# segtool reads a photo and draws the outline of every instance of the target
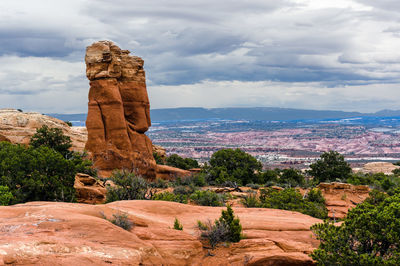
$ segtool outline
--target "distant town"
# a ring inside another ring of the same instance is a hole
[[[307,168],[309,164],[318,159],[322,152],[332,150],[342,153],[354,168],[371,161],[380,161],[393,162],[400,161],[400,117],[383,118],[379,117],[361,117],[357,118],[313,120],[277,121],[227,120],[215,119],[155,122],[147,133],[155,144],[163,146],[169,154],[175,153],[181,156],[194,158],[202,162],[206,162],[214,152],[222,148],[239,148],[255,156],[263,163],[265,168],[283,168],[290,167],[302,169]]]

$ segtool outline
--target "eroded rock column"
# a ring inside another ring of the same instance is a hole
[[[145,73],[143,69],[143,60],[135,56],[131,56],[127,50],[122,50],[111,41],[99,41],[86,48],[86,74],[90,82],[88,117],[86,123],[88,134],[88,140],[85,147],[91,155],[94,162],[94,167],[98,169],[100,177],[108,177],[114,169],[124,169],[133,170],[139,175],[153,179],[156,174],[156,164],[152,154],[152,144],[150,139],[144,134],[150,126],[150,107],[145,80]]]

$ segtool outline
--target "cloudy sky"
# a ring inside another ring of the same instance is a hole
[[[85,47],[98,40],[112,40],[124,49],[128,49],[145,60],[148,90],[152,108],[189,107],[231,107],[264,106],[340,110],[371,112],[383,109],[400,109],[400,0],[392,0],[225,0],[112,0],[0,0],[0,108],[18,108],[46,113],[75,113],[86,112],[89,85],[85,75],[84,55]]]

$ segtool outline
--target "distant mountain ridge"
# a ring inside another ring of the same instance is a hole
[[[179,108],[153,109],[150,112],[152,121],[155,122],[160,121],[183,120],[208,119],[225,119],[238,120],[242,119],[247,120],[296,120],[319,119],[333,119],[371,116],[378,117],[383,117],[400,116],[400,110],[383,110],[373,113],[348,112],[342,111],[320,110],[314,110],[287,108],[267,107],[247,107],[239,108],[235,107],[227,108],[211,108],[189,107],[183,107]],[[53,113],[49,115],[65,121],[86,121],[86,114],[61,114]]]

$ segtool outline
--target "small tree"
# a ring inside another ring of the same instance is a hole
[[[349,164],[345,161],[344,156],[335,151],[324,152],[320,157],[320,159],[316,162],[310,165],[311,170],[308,171],[309,174],[315,178],[318,182],[333,181],[337,179],[346,179],[351,175],[352,170]]]
[[[176,167],[181,169],[188,170],[194,168],[198,168],[199,166],[198,162],[196,160],[189,158],[183,158],[176,154],[173,154],[166,159],[166,164],[170,166]]]
[[[372,193],[371,196],[378,196],[378,199],[369,199],[355,208],[351,209],[341,225],[337,226],[329,222],[314,225],[310,227],[320,241],[320,245],[318,249],[314,250],[311,256],[319,265],[400,265],[400,192],[387,198],[378,193]],[[378,205],[373,205],[369,203],[375,203]]]
[[[68,157],[71,153],[68,149],[72,147],[72,142],[69,136],[64,135],[61,129],[57,128],[50,128],[46,125],[44,125],[36,131],[36,133],[32,137],[30,143],[31,147],[37,148],[41,146],[46,146],[60,153],[65,157]]]
[[[213,181],[220,184],[226,181],[232,181],[241,184],[257,183],[258,179],[257,172],[260,172],[262,168],[262,164],[255,158],[249,154],[239,149],[221,149],[213,154],[209,162],[209,165],[206,170],[208,177],[208,181]]]

